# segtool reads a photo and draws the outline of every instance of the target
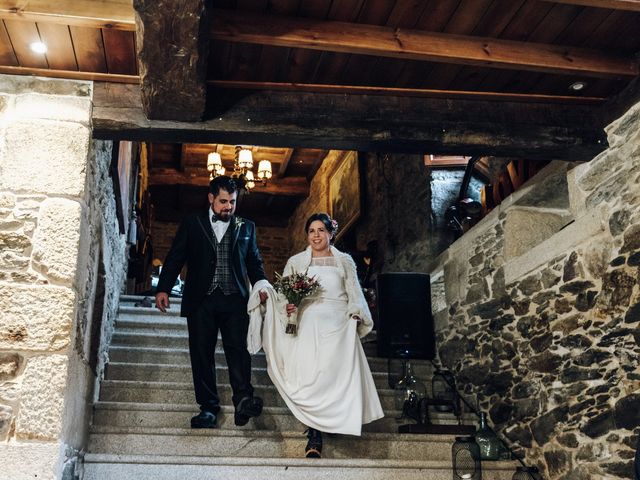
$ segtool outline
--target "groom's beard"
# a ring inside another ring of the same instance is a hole
[[[224,210],[220,212],[214,212],[214,219],[226,222],[230,221],[231,218],[233,214],[233,212],[228,210]]]

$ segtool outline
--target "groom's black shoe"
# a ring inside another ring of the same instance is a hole
[[[197,415],[191,418],[191,428],[216,428],[217,416],[212,412],[203,410]]]
[[[236,407],[234,418],[235,426],[242,426],[246,425],[251,417],[257,417],[262,413],[263,403],[262,399],[259,397],[243,397]]]

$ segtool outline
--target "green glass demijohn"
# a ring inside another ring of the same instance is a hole
[[[482,460],[499,460],[502,449],[500,441],[494,432],[489,427],[487,423],[487,417],[485,412],[481,412],[480,417],[479,428],[475,435],[475,439],[480,449],[480,456]]]

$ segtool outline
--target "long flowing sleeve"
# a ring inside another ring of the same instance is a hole
[[[345,274],[345,282],[348,298],[348,316],[357,315],[362,321],[357,328],[358,335],[361,338],[368,334],[373,328],[373,321],[371,313],[358,280],[356,265],[351,256],[344,253],[341,257]]]

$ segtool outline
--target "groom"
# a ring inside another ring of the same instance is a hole
[[[261,415],[263,403],[261,398],[254,396],[251,382],[251,361],[246,342],[249,321],[247,306],[250,284],[266,278],[257,244],[254,223],[234,215],[239,188],[231,177],[221,176],[211,180],[208,197],[211,208],[186,217],[180,225],[162,269],[157,289],[156,307],[164,313],[169,306],[169,293],[184,264],[188,265],[180,315],[187,317],[190,356],[196,400],[200,407],[200,413],[191,419],[191,428],[215,428],[220,407],[220,402],[216,384],[215,353],[218,331],[220,331],[227,363],[235,410],[234,420],[237,426],[245,425],[251,417]],[[263,304],[267,297],[265,293],[259,292]]]

